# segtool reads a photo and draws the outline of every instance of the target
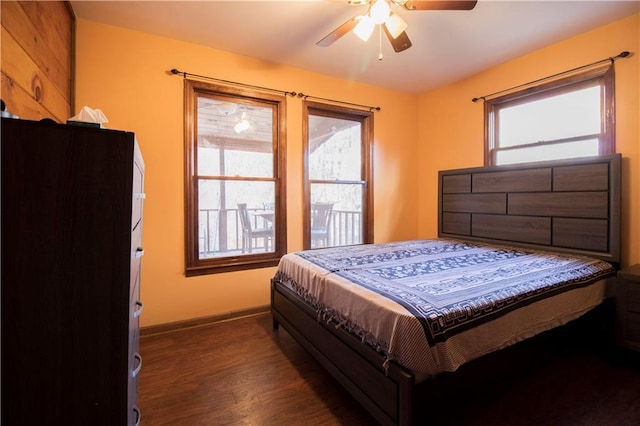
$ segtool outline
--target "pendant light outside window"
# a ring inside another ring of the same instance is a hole
[[[235,132],[238,133],[238,134],[248,130],[250,126],[250,124],[246,117],[246,113],[244,111],[242,114],[241,121],[238,122],[234,127]]]

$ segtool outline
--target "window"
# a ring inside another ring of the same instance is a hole
[[[305,158],[304,219],[304,249],[369,243],[373,241],[372,142],[373,116],[371,112],[309,102],[305,102],[304,110],[305,132],[304,143]]]
[[[185,80],[185,213],[186,276],[276,265],[280,257],[286,252],[284,146],[284,131],[285,101],[284,97],[195,81]]]
[[[495,165],[601,155],[615,153],[614,124],[614,79],[613,64],[605,66],[565,78],[485,101],[485,165]]]

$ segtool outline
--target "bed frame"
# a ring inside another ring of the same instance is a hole
[[[582,254],[602,259],[618,266],[620,259],[620,207],[621,155],[612,155],[560,161],[439,171],[438,236]],[[317,319],[317,312],[283,284],[272,278],[271,285],[271,310],[275,330],[281,325],[330,373],[336,378],[369,413],[383,425],[411,425],[417,388],[413,374],[392,361],[386,371],[383,367],[384,357],[349,333]]]

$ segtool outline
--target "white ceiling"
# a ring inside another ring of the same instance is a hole
[[[410,93],[420,93],[477,73],[505,61],[572,36],[640,12],[640,0],[613,1],[501,0],[480,0],[472,11],[410,11],[394,6],[393,10],[404,18],[409,25],[406,31],[414,46],[403,52],[395,53],[383,34],[382,45],[383,60],[378,61],[379,39],[376,32],[365,44],[351,32],[328,47],[318,47],[315,43],[350,18],[366,12],[366,6],[349,6],[347,0],[245,1],[72,1],[71,4],[78,18],[150,33],[337,77]],[[611,56],[621,53],[613,50]]]

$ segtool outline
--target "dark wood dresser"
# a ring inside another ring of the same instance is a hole
[[[640,351],[640,263],[618,271],[617,277],[618,279],[616,294],[617,340],[619,345],[638,351]]]
[[[138,351],[140,303],[140,266],[142,254],[142,226],[144,165],[134,133],[69,125],[2,118],[1,137],[1,259],[2,263],[1,300],[2,363],[1,368],[1,424],[6,425],[135,425],[141,422],[137,406],[138,374],[143,363]]]

